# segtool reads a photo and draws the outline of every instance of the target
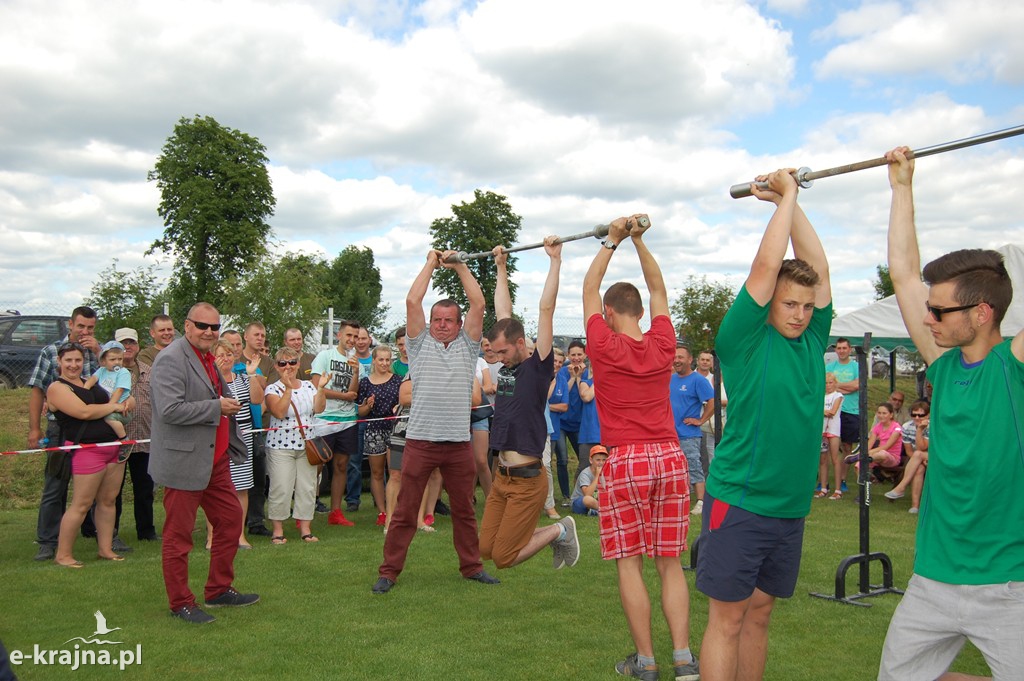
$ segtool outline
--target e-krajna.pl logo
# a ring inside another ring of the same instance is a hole
[[[61,666],[73,671],[83,666],[116,666],[122,671],[130,665],[142,665],[142,645],[137,643],[134,649],[128,648],[113,649],[88,647],[89,646],[101,646],[124,645],[122,641],[100,639],[122,629],[118,627],[109,628],[101,611],[97,610],[94,614],[96,621],[96,629],[90,638],[78,636],[65,641],[62,648],[46,649],[35,643],[31,652],[13,649],[8,653],[11,665],[33,664],[39,666]],[[66,647],[73,641],[81,641],[70,647]]]

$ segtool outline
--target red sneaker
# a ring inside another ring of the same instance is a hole
[[[434,522],[434,518],[433,514],[429,514],[424,517],[424,521],[423,521],[426,526],[433,526]]]
[[[345,517],[340,509],[335,509],[329,512],[328,519],[328,525],[344,525],[346,521]]]
[[[382,512],[377,515],[376,526],[384,526],[386,522],[386,513]]]

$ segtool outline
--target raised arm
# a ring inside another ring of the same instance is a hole
[[[407,317],[406,328],[408,337],[416,337],[425,329],[426,323],[423,307],[423,301],[430,284],[432,273],[438,268],[441,255],[440,251],[432,249],[427,253],[426,262],[420,272],[414,280],[407,295],[406,301]]]
[[[827,258],[819,237],[801,207],[797,204],[794,208],[794,218],[791,233],[791,238],[795,257],[808,263],[820,277],[821,282],[815,291],[815,308],[822,308],[832,301],[829,268]]]
[[[461,262],[445,262],[450,256],[456,255],[456,251],[447,251],[440,255],[440,263],[443,268],[454,270],[459,277],[466,295],[469,306],[465,314],[463,329],[474,342],[481,341],[485,303],[484,295],[477,281],[465,263]]]
[[[496,285],[494,293],[494,300],[495,316],[496,320],[506,319],[512,317],[512,303],[508,284],[507,261],[507,253],[505,253],[502,246],[496,246],[492,251],[496,267]]]
[[[778,275],[787,251],[791,237],[798,190],[797,184],[793,175],[794,169],[781,169],[766,176],[757,177],[757,181],[768,181],[768,189],[760,190],[755,184],[751,184],[751,191],[758,199],[775,203],[777,207],[767,226],[745,284],[747,292],[758,305],[765,305],[770,301],[775,290]]]
[[[596,254],[584,279],[583,290],[584,324],[593,314],[601,314],[603,310],[600,288],[614,250],[603,245]],[[612,222],[605,241],[618,247],[621,242],[629,236],[629,230],[627,226],[627,218],[621,217]]]
[[[540,299],[539,308],[538,328],[535,349],[539,359],[544,359],[552,352],[553,336],[553,321],[559,284],[562,245],[557,242],[558,236],[548,236],[545,240],[544,248],[550,260],[548,273]]]
[[[909,147],[896,147],[885,155],[889,162],[888,172],[892,195],[888,235],[888,262],[890,275],[904,324],[924,360],[930,364],[944,352],[935,342],[923,319],[927,313],[928,288],[921,279],[921,264],[914,219],[914,208],[912,186],[914,162],[906,157]]]
[[[650,220],[646,220],[648,226],[641,226],[639,218],[648,216],[638,214],[629,218],[629,232],[638,255],[644,278],[650,294],[650,314],[652,318],[662,315],[669,316],[669,309],[667,291],[660,267],[642,239],[643,234],[650,228]]]

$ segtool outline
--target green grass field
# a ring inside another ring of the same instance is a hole
[[[169,617],[161,575],[159,545],[136,542],[130,510],[123,515],[122,534],[136,548],[122,564],[96,560],[92,540],[79,539],[76,554],[87,566],[79,571],[34,562],[35,506],[41,479],[38,460],[27,455],[0,458],[0,567],[6,579],[0,617],[0,636],[8,650],[61,649],[71,637],[91,635],[95,610],[101,610],[123,645],[107,646],[113,650],[143,648],[142,663],[125,669],[81,667],[74,677],[278,679],[616,679],[613,665],[633,650],[618,600],[614,565],[599,559],[596,518],[579,520],[583,554],[576,568],[553,571],[546,550],[524,565],[498,573],[500,586],[484,586],[459,578],[448,518],[438,518],[436,535],[418,534],[411,548],[406,569],[390,595],[371,595],[384,541],[367,498],[353,528],[327,527],[324,515],[313,522],[321,544],[302,545],[292,525],[285,547],[254,537],[255,550],[238,554],[236,587],[260,593],[263,601],[250,608],[213,610],[219,621],[199,628]],[[874,679],[885,632],[899,595],[870,598],[873,607],[862,608],[811,598],[808,592],[833,592],[837,563],[858,549],[858,513],[851,494],[842,501],[816,500],[808,520],[800,578],[794,598],[778,602],[771,627],[767,680]],[[881,496],[875,489],[870,549],[887,553],[894,562],[897,587],[905,585],[912,568],[915,518],[907,513],[907,501],[888,503]],[[23,447],[25,397],[18,391],[0,396],[1,448]],[[692,647],[698,650],[707,615],[707,600],[694,589],[690,572]],[[656,608],[653,628],[664,679],[671,679],[671,642]],[[67,668],[26,663],[14,670],[23,679],[67,678]],[[191,560],[191,586],[201,596],[209,555],[200,548]],[[988,673],[979,653],[968,646],[953,668],[970,673]],[[659,594],[653,563],[645,571],[653,599]],[[847,591],[857,592],[856,571],[851,571]],[[881,569],[872,567],[872,582],[881,582]],[[22,422],[10,415],[16,403]]]

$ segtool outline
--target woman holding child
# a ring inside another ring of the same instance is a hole
[[[83,520],[95,501],[96,507],[94,515],[97,532],[98,556],[102,559],[116,561],[125,560],[112,550],[115,515],[115,503],[124,474],[124,463],[118,461],[119,445],[101,447],[87,447],[70,452],[73,493],[71,504],[62,518],[54,561],[59,565],[70,568],[82,568],[84,563],[75,559],[73,552],[74,544]],[[119,439],[105,420],[112,413],[124,413],[127,404],[110,401],[107,392],[96,384],[86,389],[82,374],[84,363],[84,348],[77,343],[65,343],[57,351],[59,376],[49,387],[46,394],[48,407],[61,427],[61,441],[63,445],[111,442]]]

